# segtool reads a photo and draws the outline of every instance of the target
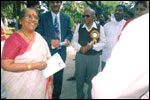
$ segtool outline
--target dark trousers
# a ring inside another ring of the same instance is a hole
[[[101,70],[102,72],[104,68],[106,64],[107,63],[102,61]]]
[[[92,85],[91,81],[93,78],[98,72],[98,70],[100,62],[100,56],[99,54],[95,55],[86,55],[79,53],[77,53],[76,56],[75,66],[76,82],[77,82],[76,85],[77,95],[77,99],[84,99],[84,95],[85,96],[83,89],[84,91],[84,82],[86,81],[88,85],[88,89],[87,93],[88,95],[88,99],[92,99],[91,94]]]
[[[53,81],[53,86],[54,86],[52,98],[55,99],[60,99],[61,92],[62,88],[63,79],[63,75],[64,69],[63,69],[58,72],[54,74]]]

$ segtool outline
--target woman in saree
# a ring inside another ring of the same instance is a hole
[[[2,56],[2,65],[4,70],[3,75],[3,80],[6,90],[7,99],[42,99],[45,97],[46,93],[45,93],[47,81],[42,72],[43,69],[47,67],[47,65],[46,61],[51,57],[49,49],[47,44],[40,34],[34,31],[38,24],[38,16],[35,10],[28,8],[24,8],[20,15],[19,22],[21,26],[21,28],[16,32],[11,35],[6,41],[4,45]],[[51,90],[50,93],[52,94]],[[51,79],[50,82],[52,82]]]

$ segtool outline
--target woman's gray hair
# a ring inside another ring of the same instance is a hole
[[[31,8],[24,8],[20,13],[20,14],[18,21],[18,25],[20,30],[21,26],[20,22],[23,18],[25,15],[27,10],[32,10],[36,12],[38,14],[36,10]]]

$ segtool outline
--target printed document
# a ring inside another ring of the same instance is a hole
[[[51,76],[62,69],[65,68],[65,64],[62,59],[60,55],[57,53],[53,55],[47,62],[47,67],[42,71],[45,77],[48,78],[50,76]]]

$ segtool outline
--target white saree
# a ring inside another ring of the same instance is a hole
[[[7,99],[44,99],[45,94],[46,86],[47,79],[44,76],[41,70],[37,70],[35,69],[33,70],[20,72],[16,72],[4,71],[3,74],[3,80],[6,90]],[[47,57],[50,58],[50,52],[48,46],[46,42],[41,36],[40,34],[36,33],[35,32],[35,36],[32,39],[29,45],[27,50],[26,50],[24,54],[18,56],[14,59],[15,63],[34,63],[39,62],[46,61]]]

